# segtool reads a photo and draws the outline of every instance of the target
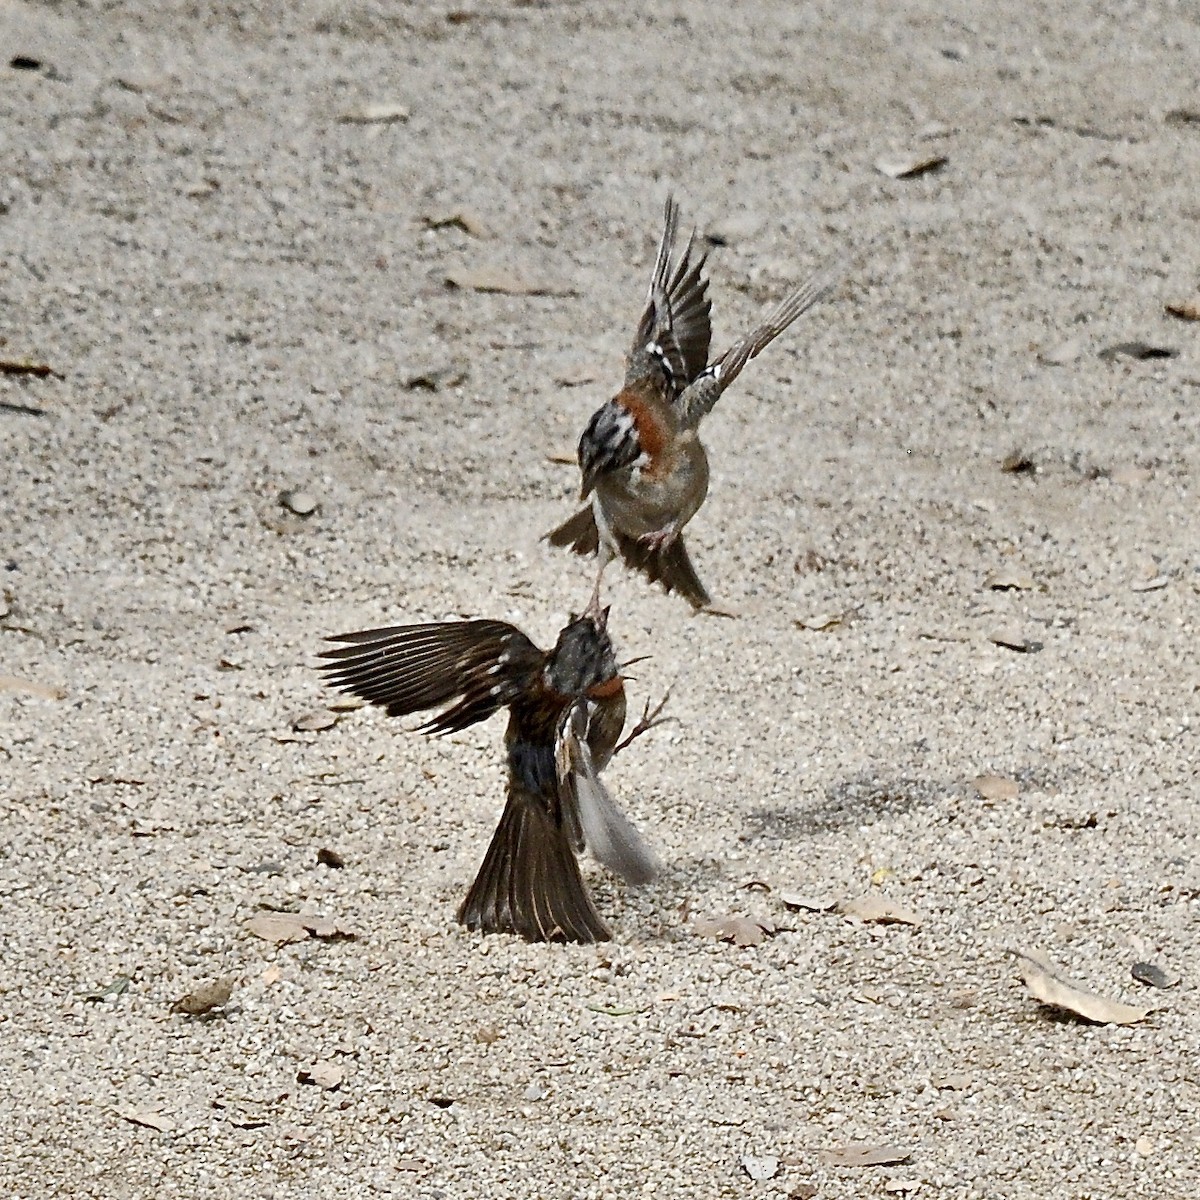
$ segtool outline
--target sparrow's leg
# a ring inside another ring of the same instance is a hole
[[[642,715],[627,737],[614,747],[613,754],[614,756],[629,745],[638,737],[655,727],[675,718],[661,715],[670,697],[669,689],[651,712],[648,699],[645,704]]]
[[[601,616],[601,587],[603,576],[608,564],[612,558],[612,551],[602,539],[597,551],[598,567],[594,586],[589,603],[583,615],[594,619]]]

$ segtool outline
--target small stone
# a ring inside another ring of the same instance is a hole
[[[779,1159],[775,1156],[768,1155],[762,1156],[744,1155],[741,1160],[743,1169],[750,1179],[757,1181],[764,1181],[772,1179],[778,1173]]]
[[[284,491],[280,494],[279,501],[283,507],[298,516],[307,517],[316,512],[319,507],[319,502],[313,494],[301,489]]]

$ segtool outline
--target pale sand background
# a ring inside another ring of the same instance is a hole
[[[43,59],[39,73],[0,67],[0,357],[44,359],[64,379],[0,379],[0,400],[45,408],[41,418],[0,408],[0,673],[63,690],[62,699],[0,692],[2,953],[0,966],[0,1191],[21,1197],[784,1197],[1191,1198],[1200,1190],[1200,821],[1197,817],[1199,328],[1164,316],[1163,303],[1200,294],[1200,127],[1166,115],[1199,104],[1200,30],[1188,5],[975,5],[808,3],[482,5],[457,22],[440,5],[0,3],[0,49]],[[741,619],[692,618],[685,605],[613,572],[613,629],[626,655],[654,653],[630,686],[635,705],[669,687],[677,720],[618,760],[610,782],[668,864],[661,882],[635,895],[590,872],[617,940],[598,950],[469,937],[452,920],[501,804],[500,721],[437,743],[363,712],[322,733],[292,733],[292,719],[328,701],[310,664],[323,633],[463,613],[513,618],[544,644],[589,590],[589,570],[537,541],[570,508],[576,473],[555,461],[617,382],[669,188],[702,230],[726,234],[711,260],[718,347],[822,260],[878,237],[862,270],[747,372],[707,425],[715,483],[690,535],[700,574]],[[1134,1028],[1091,1027],[1050,1016],[1025,994],[1005,947],[1041,946],[1089,986],[1159,1010]],[[243,928],[259,908],[305,906],[355,928],[359,940],[272,947]],[[783,909],[779,889],[851,897],[873,889],[923,916],[919,930]],[[493,265],[570,289],[565,297],[496,296],[446,288],[447,271]],[[761,914],[782,928],[761,946],[741,950],[691,933],[688,914]],[[168,1011],[195,984],[228,974],[239,983],[227,1015],[195,1021]],[[912,1149],[904,1164],[850,1169],[825,1164],[820,1149],[861,1142]],[[949,156],[940,173],[893,181],[872,163],[909,148]],[[1134,338],[1179,349],[1173,360],[1108,362],[1098,351]],[[343,124],[346,111],[384,101],[408,106],[407,124]],[[1017,800],[984,802],[969,781],[986,772],[1020,781]],[[296,1072],[324,1059],[345,1069],[340,1091],[298,1085]],[[1183,976],[1174,990],[1151,992],[1129,976],[1140,958]],[[426,214],[473,212],[492,236],[425,227]],[[320,500],[315,516],[289,519],[277,496],[300,486]],[[995,592],[984,581],[1003,567],[1031,575],[1035,591]],[[1010,625],[1042,647],[1021,655],[987,640]],[[404,382],[441,366],[462,379],[429,393]],[[745,1154],[780,1159],[772,1180],[748,1179]],[[1033,474],[999,470],[1012,450],[1033,460]],[[847,620],[822,632],[796,626],[828,613]],[[319,847],[340,851],[345,870],[316,865]],[[158,1114],[164,1134],[117,1113]],[[124,994],[86,1000],[125,975]]]

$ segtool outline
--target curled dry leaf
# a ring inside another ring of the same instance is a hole
[[[168,1133],[173,1132],[177,1124],[173,1118],[156,1110],[141,1109],[130,1107],[121,1107],[114,1109],[117,1116],[124,1120],[159,1132]]]
[[[1016,800],[1019,794],[1019,785],[1011,779],[994,775],[982,775],[972,780],[972,785],[983,799],[994,802]]]
[[[0,360],[0,374],[11,375],[31,375],[38,378],[52,376],[60,379],[64,377],[48,364],[24,360],[6,360]]]
[[[794,623],[800,628],[814,632],[826,631],[842,624],[845,619],[845,615],[841,613],[823,613],[812,617],[797,619]]]
[[[1128,358],[1138,361],[1173,358],[1179,354],[1175,348],[1159,346],[1140,341],[1129,341],[1112,345],[1099,352],[1099,358],[1108,361],[1114,361],[1120,358]]]
[[[1013,450],[1003,458],[1000,465],[1002,471],[1006,473],[1033,473],[1036,469],[1036,465],[1031,455],[1019,450]]]
[[[916,927],[921,926],[921,918],[913,911],[883,896],[869,893],[863,896],[839,901],[837,908],[839,913],[864,921],[888,924],[904,924]]]
[[[352,939],[357,935],[333,919],[308,915],[281,913],[261,913],[245,923],[247,931],[265,940],[274,942],[279,945],[305,940],[310,935],[319,939],[330,940]]]
[[[907,1161],[913,1156],[913,1150],[887,1145],[852,1144],[847,1146],[830,1148],[820,1152],[820,1158],[829,1165],[851,1167],[857,1167],[900,1164]]]
[[[696,918],[692,924],[694,932],[701,936],[733,942],[737,946],[743,947],[761,944],[768,933],[774,933],[774,926],[770,921],[750,919],[738,916],[727,916],[719,918]]]
[[[380,102],[364,104],[343,112],[339,118],[342,123],[369,124],[381,124],[405,121],[410,117],[410,110],[404,105],[393,102]]]
[[[337,1090],[341,1085],[345,1077],[345,1068],[338,1064],[326,1061],[318,1061],[309,1067],[301,1069],[297,1075],[297,1082],[306,1085],[316,1086],[326,1090]]]
[[[470,210],[456,209],[426,214],[423,219],[429,228],[434,229],[455,227],[473,237],[481,239],[489,237],[490,232],[482,220]]]
[[[574,295],[574,291],[568,284],[527,278],[499,267],[483,266],[484,267],[455,269],[446,274],[445,281],[449,286],[465,290],[512,295],[556,296]]]
[[[437,362],[414,368],[403,378],[403,386],[409,390],[419,390],[435,392],[461,384],[467,378],[468,370],[464,364],[456,362]]]
[[[988,636],[988,640],[994,645],[1021,653],[1031,653],[1040,648],[1040,644],[1030,640],[1019,629],[1012,627],[1003,627],[991,632]]]
[[[184,995],[172,1005],[171,1012],[194,1016],[200,1016],[226,1004],[231,998],[236,979],[231,976],[207,983]]]
[[[999,569],[988,576],[984,585],[991,590],[1032,590],[1035,586],[1035,582],[1029,574],[1019,571],[1014,568],[1009,567]]]
[[[1086,989],[1066,976],[1049,958],[1044,952],[1012,950],[1012,954],[1017,958],[1022,978],[1031,995],[1043,1004],[1069,1012],[1091,1022],[1102,1024],[1130,1024],[1143,1020],[1151,1010],[1130,1005],[1101,996]]]
[[[912,179],[937,170],[948,162],[948,157],[940,154],[931,154],[925,150],[913,153],[882,156],[874,162],[875,169],[892,179]]]
[[[780,891],[779,898],[787,908],[816,912],[829,912],[836,908],[838,904],[837,898],[832,896],[822,897],[815,897],[791,891]]]
[[[1182,320],[1193,321],[1200,321],[1200,301],[1187,301],[1174,303],[1169,302],[1164,306],[1166,313]]]

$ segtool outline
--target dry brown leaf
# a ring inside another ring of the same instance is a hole
[[[988,640],[994,645],[1021,653],[1030,652],[1039,647],[1037,643],[1031,641],[1018,629],[1014,627],[1003,627],[991,632],[988,636]]]
[[[314,1063],[309,1067],[301,1069],[297,1075],[297,1080],[300,1084],[317,1086],[325,1090],[338,1090],[345,1078],[345,1068],[338,1064],[327,1061],[319,1061]]]
[[[23,360],[6,360],[0,360],[0,373],[10,375],[31,375],[41,378],[52,376],[62,379],[62,375],[47,364]]]
[[[1009,567],[999,569],[988,576],[984,585],[991,590],[1032,590],[1036,585],[1031,575]]]
[[[1016,800],[1019,794],[1019,785],[1011,779],[994,775],[984,775],[973,779],[972,784],[983,799],[994,802]]]
[[[842,624],[844,620],[844,614],[838,613],[824,613],[813,617],[796,619],[795,623],[798,627],[811,631],[825,631],[836,627]]]
[[[1036,465],[1031,456],[1021,450],[1013,450],[1001,460],[1000,469],[1006,473],[1033,473],[1036,469]]]
[[[327,709],[321,709],[308,712],[296,718],[292,723],[293,730],[301,732],[313,732],[322,731],[333,727],[337,722],[337,716],[331,711]]]
[[[43,699],[58,700],[65,698],[67,693],[65,689],[36,681],[26,680],[18,677],[5,675],[0,677],[0,692],[9,691],[24,693],[36,696]]]
[[[1179,352],[1173,348],[1153,345],[1142,341],[1129,341],[1112,345],[1099,352],[1099,357],[1107,361],[1114,361],[1120,358],[1128,358],[1139,361],[1174,358]]]
[[[344,123],[369,124],[378,124],[407,121],[411,111],[404,105],[393,102],[367,103],[341,113],[339,120]]]
[[[801,893],[786,891],[779,892],[779,898],[786,907],[813,912],[829,912],[836,908],[838,904],[837,898],[832,896],[824,897],[813,897]]]
[[[852,1145],[832,1148],[821,1151],[820,1156],[827,1164],[836,1166],[855,1167],[898,1164],[909,1160],[913,1154],[913,1150],[887,1145],[852,1144]]]
[[[913,911],[880,895],[868,893],[862,896],[839,901],[837,908],[841,914],[869,922],[889,924],[904,924],[916,927],[921,926],[921,918]]]
[[[974,1081],[973,1076],[965,1072],[954,1072],[946,1074],[933,1073],[930,1077],[931,1086],[939,1090],[966,1090]]]
[[[230,1000],[236,980],[233,975],[207,983],[184,995],[172,1005],[171,1012],[195,1016],[203,1015],[215,1008],[223,1006]]]
[[[176,1123],[174,1119],[156,1110],[140,1109],[129,1107],[121,1107],[114,1110],[117,1116],[124,1120],[159,1132],[168,1133],[175,1129]]]
[[[445,276],[446,284],[456,288],[487,293],[497,293],[510,295],[565,296],[573,295],[574,291],[568,284],[529,279],[500,267],[484,266],[476,268],[463,268],[450,271]]]
[[[324,940],[353,940],[356,936],[355,932],[344,926],[334,919],[307,916],[300,918],[305,928],[316,938]]]
[[[471,211],[463,209],[454,209],[427,214],[422,218],[430,229],[456,227],[474,238],[483,239],[490,236],[490,231],[480,218]]]
[[[1018,960],[1022,978],[1031,995],[1043,1004],[1070,1012],[1091,1022],[1102,1024],[1130,1024],[1143,1020],[1150,1010],[1112,1000],[1089,991],[1070,979],[1040,950],[1027,951],[1013,950],[1011,952]]]
[[[915,178],[939,169],[949,161],[945,155],[930,153],[926,151],[919,151],[914,153],[883,156],[876,160],[874,164],[876,170],[893,179],[908,179]]]
[[[1172,987],[1178,984],[1181,978],[1178,973],[1168,971],[1161,967],[1147,962],[1135,962],[1131,968],[1131,973],[1134,979],[1147,986],[1163,989]]]
[[[768,933],[774,933],[774,926],[769,922],[737,916],[728,916],[720,918],[696,918],[692,924],[693,929],[699,936],[734,942],[738,946],[743,947],[761,944]]]
[[[1182,302],[1167,302],[1164,307],[1167,313],[1182,320],[1195,321],[1200,321],[1200,301],[1186,301]]]
[[[264,913],[256,916],[246,922],[245,927],[251,933],[265,940],[275,942],[280,945],[306,940],[310,933],[301,918],[293,914],[284,914]]]

